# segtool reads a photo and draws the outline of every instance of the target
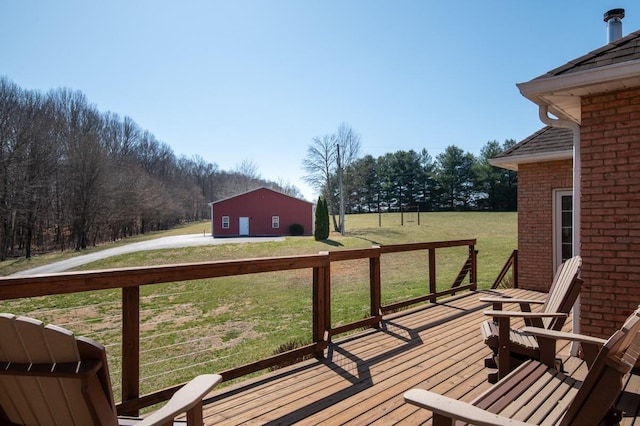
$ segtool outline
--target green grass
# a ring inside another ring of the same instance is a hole
[[[270,356],[275,349],[293,340],[307,342],[311,341],[312,299],[310,270],[290,271],[152,285],[141,288],[141,327],[142,391],[147,392],[186,380],[201,372],[219,371]],[[346,236],[333,233],[328,241],[318,242],[311,237],[288,237],[282,242],[228,244],[142,252],[108,258],[77,268],[83,270],[317,253],[321,251],[349,249],[403,243],[477,238],[480,287],[489,287],[516,245],[516,213],[469,213],[421,213],[419,226],[416,213],[405,214],[402,227],[399,214],[382,214],[382,227],[378,226],[379,215],[375,214],[346,216]],[[99,341],[107,346],[116,395],[120,377],[120,291],[106,290],[95,292],[0,302],[0,310],[33,316],[46,322],[54,322]],[[332,324],[338,325],[361,319],[368,315],[368,261],[358,260],[332,264]],[[425,294],[428,290],[428,264],[425,252],[384,255],[382,261],[383,304]],[[437,280],[440,288],[449,286],[466,258],[466,248],[437,250]],[[29,262],[2,264],[3,272],[24,269],[76,254],[64,253],[36,258]],[[188,234],[208,232],[209,222],[200,222],[177,230],[140,237],[134,240],[180,233]]]

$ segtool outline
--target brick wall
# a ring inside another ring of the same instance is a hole
[[[584,333],[607,338],[640,303],[640,88],[583,98],[581,132],[582,189],[581,206],[582,211],[581,252],[583,259],[582,277],[585,281],[581,297],[581,329]]]
[[[571,160],[529,164],[520,164],[518,170],[518,281],[521,288],[545,292],[549,290],[554,275],[553,262],[553,217],[552,210],[554,190],[559,189],[568,189],[572,187],[573,164]]]

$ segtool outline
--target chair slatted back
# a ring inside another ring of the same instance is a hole
[[[623,388],[623,378],[634,366],[640,354],[640,306],[625,322],[621,329],[615,332],[607,341],[599,353],[562,420],[561,425],[593,424],[593,419],[602,419],[613,404]]]
[[[581,281],[579,277],[582,261],[581,256],[574,256],[563,263],[557,270],[551,287],[548,293],[542,311],[552,313],[559,312],[568,314],[573,306],[579,294],[581,285]],[[561,329],[566,319],[550,318],[543,318],[544,328],[556,330]]]
[[[53,325],[44,326],[40,321],[8,314],[0,314],[0,361],[2,368],[0,372],[0,421],[8,421],[16,424],[33,425],[90,425],[94,424],[117,425],[117,418],[112,397],[104,347],[87,338],[75,338],[71,332]]]

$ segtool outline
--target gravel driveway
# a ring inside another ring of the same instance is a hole
[[[112,256],[134,252],[160,249],[219,244],[228,244],[254,242],[284,241],[284,237],[249,237],[227,238],[213,238],[209,235],[197,234],[192,234],[188,235],[169,236],[141,242],[129,244],[104,250],[97,252],[79,256],[65,260],[11,274],[15,276],[35,275],[42,274],[48,274],[65,271],[81,265]]]

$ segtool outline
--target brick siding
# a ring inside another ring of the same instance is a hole
[[[633,89],[582,98],[581,151],[582,173],[582,190],[581,205],[582,215],[581,238],[581,254],[583,258],[582,276],[584,283],[581,299],[581,332],[602,337],[608,337],[640,303],[640,89]]]
[[[545,292],[549,290],[554,275],[553,260],[553,216],[552,212],[554,189],[570,189],[572,185],[573,166],[571,160],[528,164],[520,164],[518,168],[518,283],[521,288]]]

